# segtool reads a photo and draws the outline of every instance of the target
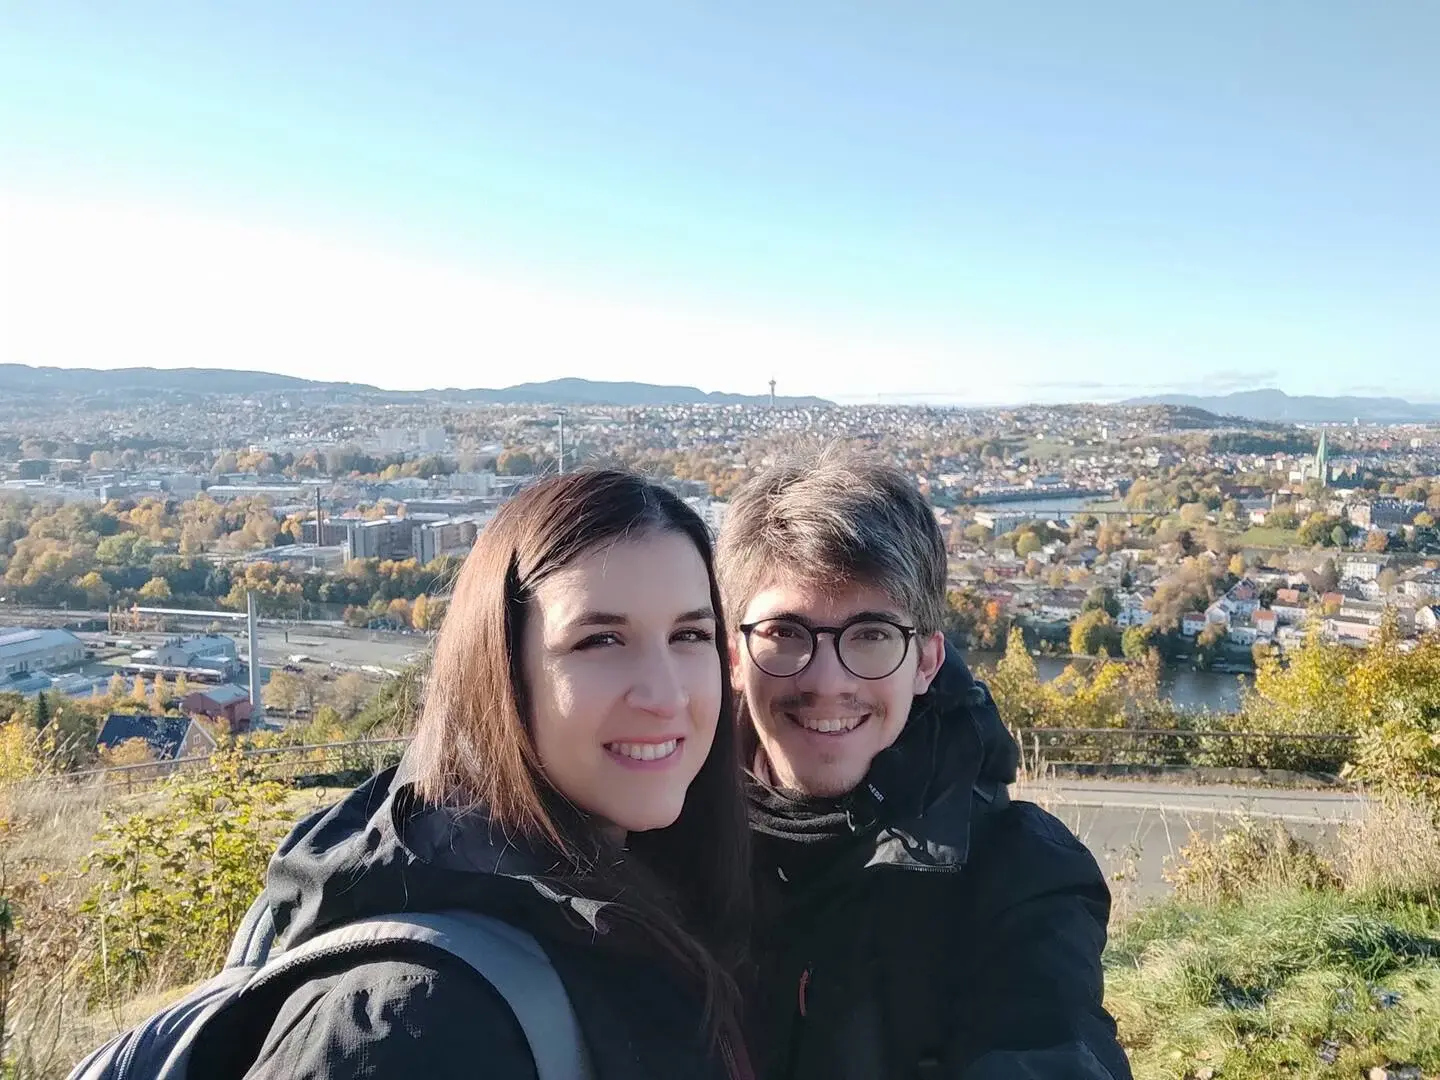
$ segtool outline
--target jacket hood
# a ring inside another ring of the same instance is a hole
[[[266,893],[277,941],[289,948],[342,923],[379,914],[464,908],[493,915],[538,935],[595,935],[600,929],[597,916],[604,903],[568,894],[545,879],[562,871],[554,859],[500,836],[482,811],[462,812],[425,805],[414,792],[408,755],[398,766],[383,771],[333,805],[299,822],[269,862]]]

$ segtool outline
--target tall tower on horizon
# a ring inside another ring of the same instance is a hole
[[[1326,431],[1322,428],[1315,457],[1315,473],[1321,482],[1323,486],[1328,486],[1329,475],[1328,448]]]
[[[776,400],[775,396],[776,384],[776,380],[772,377],[769,381],[769,402],[771,410],[775,408]]]

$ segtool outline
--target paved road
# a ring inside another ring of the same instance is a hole
[[[1335,849],[1341,824],[1358,820],[1365,811],[1365,801],[1352,793],[1329,791],[1308,791],[1102,780],[1059,780],[1016,791],[1017,796],[1038,802],[1066,822],[1091,849],[1111,880],[1120,903],[1148,900],[1164,894],[1168,888],[1163,876],[1167,860],[1177,855],[1193,833],[1212,837],[1243,813],[1259,821],[1281,820],[1292,834],[1315,845],[1322,852]]]

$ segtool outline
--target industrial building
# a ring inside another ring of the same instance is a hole
[[[69,631],[54,629],[23,629],[0,629],[0,677],[11,676],[38,670],[52,670],[67,667],[81,662],[85,656],[85,644]]]

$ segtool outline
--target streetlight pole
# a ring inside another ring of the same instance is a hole
[[[562,409],[556,409],[555,414],[558,418],[558,475],[565,475],[565,430],[564,425],[566,410]]]

